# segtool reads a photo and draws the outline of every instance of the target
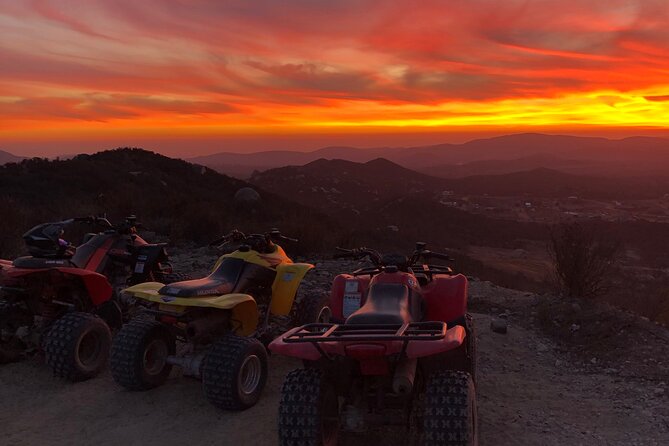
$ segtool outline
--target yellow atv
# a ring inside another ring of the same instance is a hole
[[[236,230],[212,243],[220,247],[235,243],[235,250],[219,257],[210,275],[202,279],[166,284],[154,282],[139,284],[124,290],[124,296],[145,307],[144,312],[123,327],[114,340],[111,351],[111,371],[115,382],[130,390],[145,390],[161,385],[169,375],[173,366],[181,367],[184,374],[200,378],[205,395],[212,404],[223,409],[240,410],[253,406],[259,398],[267,379],[267,354],[265,346],[274,336],[272,322],[278,319],[295,326],[315,322],[327,322],[331,314],[327,294],[307,295],[299,285],[314,265],[293,262],[276,241],[298,241],[284,236],[274,229],[266,233],[246,235]]]

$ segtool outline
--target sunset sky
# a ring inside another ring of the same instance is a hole
[[[327,144],[374,145],[405,145],[468,139],[479,136],[526,131],[612,135],[663,134],[669,127],[669,3],[665,0],[461,0],[420,1],[398,0],[241,0],[237,1],[171,0],[0,0],[0,148],[21,155],[50,155],[99,150],[120,145],[137,145],[177,156],[197,155],[225,150],[242,151],[278,148],[314,149]]]

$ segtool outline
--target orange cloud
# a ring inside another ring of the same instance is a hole
[[[435,131],[520,130],[544,128],[666,128],[669,117],[669,13],[665,0],[512,0],[426,1],[340,0],[232,1],[120,0],[0,2],[0,143],[10,148],[14,141],[29,141],[38,132],[41,138],[123,138],[129,135],[192,136],[275,134],[304,134],[318,132],[402,131],[429,128]]]

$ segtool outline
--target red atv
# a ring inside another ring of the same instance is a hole
[[[24,354],[42,350],[55,375],[76,381],[92,378],[106,366],[111,342],[110,328],[118,328],[128,316],[129,305],[120,300],[120,291],[129,285],[154,280],[178,281],[184,277],[172,274],[164,244],[149,244],[136,233],[136,217],[128,217],[120,225],[114,226],[105,217],[84,217],[38,225],[22,235],[31,256],[20,257],[13,261],[0,260],[0,363],[18,360]],[[87,223],[99,227],[101,232],[85,234],[83,245],[74,247],[62,239],[64,228],[76,222]]]
[[[478,444],[475,386],[475,339],[471,317],[467,313],[467,278],[461,274],[454,274],[449,267],[422,263],[433,259],[452,260],[446,255],[427,251],[425,243],[418,243],[411,258],[401,255],[382,255],[371,249],[340,250],[336,257],[371,260],[373,266],[337,276],[332,286],[331,305],[333,320],[329,323],[309,324],[287,331],[268,346],[272,352],[302,359],[306,367],[289,373],[283,385],[279,410],[279,442],[281,446],[314,445],[336,445],[339,430],[361,432],[372,424],[405,424],[413,441],[421,445],[473,446]]]

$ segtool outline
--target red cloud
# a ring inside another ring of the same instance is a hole
[[[0,114],[5,119],[80,120],[132,119],[157,115],[247,115],[249,124],[275,123],[277,111],[284,117],[304,113],[303,119],[335,120],[342,115],[355,121],[355,115],[372,110],[376,119],[384,119],[383,105],[431,106],[463,100],[478,104],[508,98],[544,98],[596,91],[643,91],[648,101],[665,101],[662,91],[669,71],[669,11],[664,0],[568,0],[540,1],[513,0],[427,1],[343,0],[230,1],[124,0],[0,2],[3,36],[0,44]],[[407,120],[436,115],[437,111],[402,111]]]

